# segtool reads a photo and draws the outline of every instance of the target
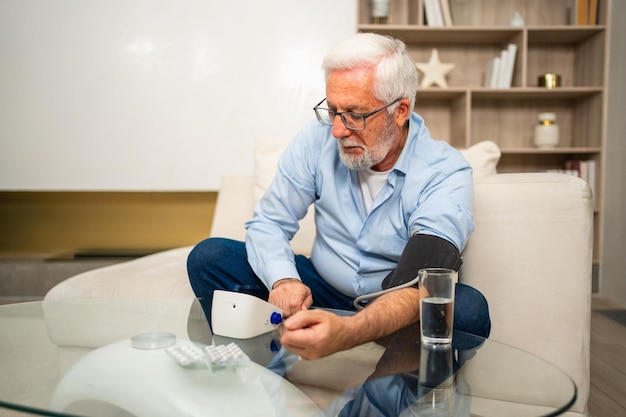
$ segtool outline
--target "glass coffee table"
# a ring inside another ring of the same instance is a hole
[[[276,331],[249,339],[233,339],[212,335],[198,300],[190,299],[96,298],[22,303],[0,306],[0,409],[10,409],[38,415],[61,416],[171,417],[177,416],[402,416],[448,415],[455,416],[551,416],[566,411],[576,400],[576,386],[568,376],[551,364],[533,355],[498,342],[455,332],[451,350],[430,350],[420,347],[418,326],[409,327],[377,343],[370,343],[315,361],[303,360],[282,348]],[[229,346],[232,342],[250,361],[229,363],[221,367],[200,364],[181,366],[168,351],[178,346]]]

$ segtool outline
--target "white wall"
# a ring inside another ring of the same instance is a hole
[[[216,190],[224,174],[253,172],[252,143],[257,135],[292,137],[303,124],[314,118],[312,107],[325,95],[320,63],[325,52],[338,41],[356,31],[356,1],[347,0],[0,0],[0,190]]]
[[[626,107],[626,80],[623,75],[626,67],[626,56],[623,51],[626,43],[626,27],[623,21],[626,14],[626,2],[622,0],[615,0],[611,2],[610,25],[609,79],[608,98],[606,158],[605,174],[604,209],[603,254],[600,271],[599,294],[626,308],[626,187],[624,183],[626,176],[625,158],[626,154],[626,121],[623,112]]]

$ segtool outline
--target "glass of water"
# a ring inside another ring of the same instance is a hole
[[[418,271],[420,298],[421,296],[420,313],[420,321],[421,341],[422,345],[428,347],[436,349],[439,348],[446,349],[451,347],[454,317],[454,301],[455,287],[457,280],[457,272],[451,269],[439,268],[426,268]]]

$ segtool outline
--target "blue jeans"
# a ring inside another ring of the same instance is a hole
[[[266,300],[269,296],[269,290],[253,271],[247,261],[247,255],[244,242],[221,238],[209,238],[199,243],[191,252],[186,263],[191,285],[196,296],[201,302],[207,317],[210,322],[211,301],[214,290],[224,290],[245,293]],[[487,301],[478,290],[463,284],[456,285],[455,300],[454,329],[484,337],[489,335],[491,325],[490,321]],[[354,311],[353,298],[342,294],[326,283],[324,279],[318,274],[309,258],[302,255],[296,255],[295,260],[297,270],[304,284],[311,289],[314,306],[319,307]]]

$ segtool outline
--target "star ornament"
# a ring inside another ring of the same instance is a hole
[[[425,63],[415,63],[416,67],[423,75],[421,86],[423,89],[432,85],[437,85],[443,88],[447,88],[446,75],[455,68],[455,65],[450,63],[441,63],[437,49],[433,49],[431,55],[429,62]]]

